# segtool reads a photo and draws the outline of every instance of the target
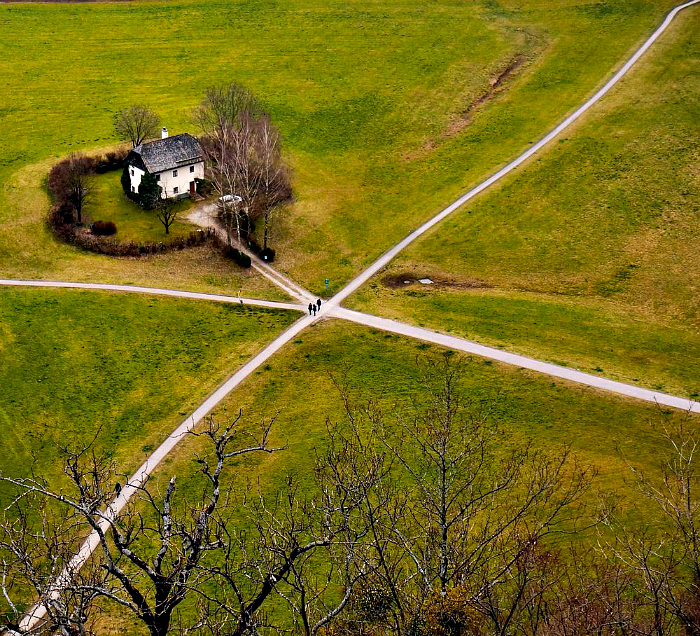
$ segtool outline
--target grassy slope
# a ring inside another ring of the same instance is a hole
[[[323,3],[301,0],[285,3],[257,0],[198,3],[182,0],[165,4],[3,5],[0,10],[0,67],[6,86],[0,126],[6,140],[0,173],[4,188],[0,198],[0,270],[6,275],[48,277],[83,276],[87,269],[93,279],[162,280],[169,265],[155,259],[127,266],[55,246],[40,224],[46,200],[37,188],[49,162],[16,173],[21,167],[72,149],[104,145],[112,140],[110,114],[127,102],[142,101],[155,105],[173,132],[189,127],[187,113],[210,83],[236,79],[264,97],[283,133],[296,173],[297,201],[277,240],[283,268],[317,291],[328,276],[333,290],[428,215],[537,136],[581,100],[655,23],[672,1],[614,0],[601,4],[566,0],[555,7],[532,0],[506,0],[456,6],[438,0],[418,6],[404,1]],[[461,113],[488,88],[490,81],[518,54],[526,56],[525,66],[511,77],[508,90],[472,118],[471,125],[455,136]],[[210,263],[196,262],[178,284],[194,286],[236,285],[235,277],[211,276]],[[23,33],[23,47],[12,46],[16,32]],[[177,82],[169,81],[177,68]]]
[[[386,289],[377,279],[357,295],[354,305],[507,348],[653,387],[695,396],[700,392],[700,316],[697,293],[700,283],[700,263],[697,196],[700,182],[696,166],[700,152],[700,125],[695,114],[700,102],[700,45],[694,35],[700,27],[700,10],[689,10],[620,88],[584,119],[571,135],[500,188],[457,214],[412,247],[390,267],[393,274],[405,272],[465,282],[483,281],[495,289],[429,289],[418,284],[404,290]]]
[[[378,6],[374,3],[328,3],[322,8],[307,0],[283,3],[250,0],[201,3],[180,0],[167,3],[65,5],[4,5],[0,7],[0,69],[7,83],[0,118],[0,131],[7,140],[0,167],[0,179],[4,184],[0,202],[0,271],[12,276],[69,277],[91,270],[93,279],[163,278],[157,264],[119,265],[56,246],[41,226],[45,197],[36,190],[51,160],[34,168],[36,161],[75,149],[103,146],[112,141],[111,115],[126,103],[145,102],[156,108],[173,133],[190,128],[189,114],[210,84],[236,80],[247,85],[268,102],[276,121],[280,122],[299,171],[300,190],[309,185],[352,195],[361,184],[343,181],[344,166],[338,165],[329,173],[321,174],[328,147],[341,151],[369,143],[381,145],[400,122],[393,121],[395,104],[405,109],[410,97],[438,84],[449,94],[458,89],[442,86],[446,74],[473,75],[513,48],[497,30],[487,27],[476,9],[445,7],[439,1],[420,9],[400,0]],[[200,265],[185,281],[192,286],[210,272]],[[444,51],[441,47],[454,27],[457,36],[454,44]],[[13,34],[23,33],[23,47],[13,47]],[[17,175],[16,170],[27,164],[33,165]],[[465,62],[463,50],[469,50],[471,59]],[[325,249],[321,239],[315,250]]]
[[[98,432],[97,447],[114,455],[121,470],[131,471],[216,385],[296,317],[296,313],[173,299],[162,299],[134,295],[60,290],[2,289],[0,293],[0,382],[0,453],[3,473],[26,473],[34,455],[39,469],[50,474],[56,471],[54,442],[71,445],[87,441]]]
[[[337,422],[342,416],[342,403],[330,377],[345,378],[361,400],[377,399],[390,419],[395,410],[409,409],[413,399],[420,395],[420,369],[416,359],[428,355],[436,357],[442,352],[441,348],[344,322],[335,320],[320,323],[285,347],[281,353],[242,384],[215,413],[222,419],[242,408],[250,423],[280,412],[275,428],[274,441],[289,442],[289,451],[265,458],[265,468],[249,476],[255,481],[277,483],[278,477],[290,470],[308,476],[314,449],[324,444],[326,416]],[[601,484],[618,485],[624,469],[623,455],[642,465],[654,465],[658,440],[655,429],[663,413],[655,406],[547,377],[530,371],[458,354],[466,362],[463,390],[472,400],[492,403],[493,419],[502,426],[506,436],[533,439],[539,448],[557,449],[569,444],[580,458],[601,470]],[[169,462],[174,465],[192,451],[183,444]]]
[[[95,177],[94,186],[94,196],[86,207],[85,213],[91,221],[104,220],[111,220],[116,224],[118,233],[115,237],[119,241],[154,242],[167,242],[177,237],[187,237],[189,233],[198,229],[184,218],[192,205],[192,200],[184,199],[177,204],[179,217],[169,229],[169,235],[165,234],[164,227],[157,217],[155,211],[147,211],[128,199],[124,194],[120,182],[121,172],[109,172]]]
[[[412,399],[421,400],[420,374],[416,358],[440,355],[442,349],[340,321],[319,323],[288,346],[265,367],[246,380],[215,414],[221,424],[242,408],[245,422],[252,428],[263,418],[270,418],[281,408],[272,437],[272,443],[288,443],[289,449],[272,455],[247,457],[229,471],[230,489],[237,511],[241,508],[237,501],[246,493],[260,491],[270,493],[281,486],[287,473],[295,474],[305,492],[311,487],[315,450],[324,448],[327,416],[332,422],[342,421],[342,402],[328,375],[345,378],[361,401],[376,400],[390,422],[396,412],[410,411]],[[625,458],[638,466],[653,467],[659,456],[658,427],[665,417],[653,406],[565,383],[527,371],[465,356],[456,356],[465,362],[465,374],[462,387],[469,399],[490,403],[493,411],[492,422],[502,427],[504,448],[511,442],[531,438],[538,448],[555,451],[570,443],[579,460],[600,470],[591,498],[600,490],[621,496],[621,510],[627,510],[632,522],[643,512],[631,486],[623,480],[628,474]],[[193,496],[197,489],[192,452],[204,450],[199,440],[191,439],[180,445],[158,470],[155,481],[163,487],[173,474],[177,474],[179,487]],[[132,618],[123,616],[115,621],[122,629],[133,628]],[[244,527],[245,521],[236,515],[237,528]]]

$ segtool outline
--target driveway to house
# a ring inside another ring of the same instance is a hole
[[[374,275],[412,242],[475,196],[501,179],[530,158],[572,124],[612,89],[662,34],[680,11],[699,3],[700,0],[692,0],[678,6],[670,12],[660,26],[609,81],[579,108],[550,132],[507,165],[454,202],[411,233],[372,264],[323,305],[316,316],[306,316],[295,322],[227,380],[160,445],[129,480],[119,495],[103,514],[102,529],[106,532],[112,519],[118,514],[172,448],[227,396],[237,386],[275,353],[304,330],[320,319],[333,316],[469,352],[615,393],[700,413],[700,404],[676,397],[647,390],[483,346],[475,343],[397,322],[351,311],[340,307],[340,303]],[[256,269],[292,296],[302,301],[313,300],[313,295],[266,264],[254,259]],[[93,530],[66,569],[58,578],[55,585],[57,589],[84,564],[99,543],[99,535]],[[47,613],[43,605],[39,604],[31,609],[20,624],[22,631],[27,631],[37,626]]]
[[[289,278],[256,257],[246,247],[239,244],[237,248],[251,257],[251,266],[262,275],[280,288],[291,297],[297,299],[301,302],[307,304],[315,301],[316,297]],[[213,229],[223,241],[228,241],[227,233],[216,220],[217,206],[216,202],[205,202],[196,206],[186,217],[188,221],[203,228]]]

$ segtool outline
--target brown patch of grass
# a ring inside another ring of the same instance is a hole
[[[381,282],[384,286],[392,289],[403,288],[417,283],[420,279],[427,278],[433,280],[432,284],[420,284],[427,288],[442,288],[465,289],[488,289],[493,287],[484,281],[476,280],[470,280],[438,279],[430,275],[419,275],[411,273],[400,273],[398,274],[390,274],[382,278]]]
[[[421,158],[434,149],[442,142],[457,135],[472,122],[474,115],[490,101],[503,91],[506,84],[524,65],[530,59],[523,53],[518,53],[511,58],[507,64],[488,80],[488,87],[475,99],[459,112],[451,114],[449,123],[438,138],[429,139],[420,149],[404,153],[404,160],[415,160]]]

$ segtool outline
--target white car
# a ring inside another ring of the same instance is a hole
[[[227,194],[219,197],[219,201],[224,205],[229,204],[238,204],[242,202],[242,198],[237,195]]]

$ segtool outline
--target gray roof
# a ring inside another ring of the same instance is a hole
[[[174,136],[141,144],[133,149],[132,153],[140,156],[148,172],[155,173],[175,168],[187,164],[202,161],[203,157],[201,146],[195,137],[188,133],[184,133]]]

